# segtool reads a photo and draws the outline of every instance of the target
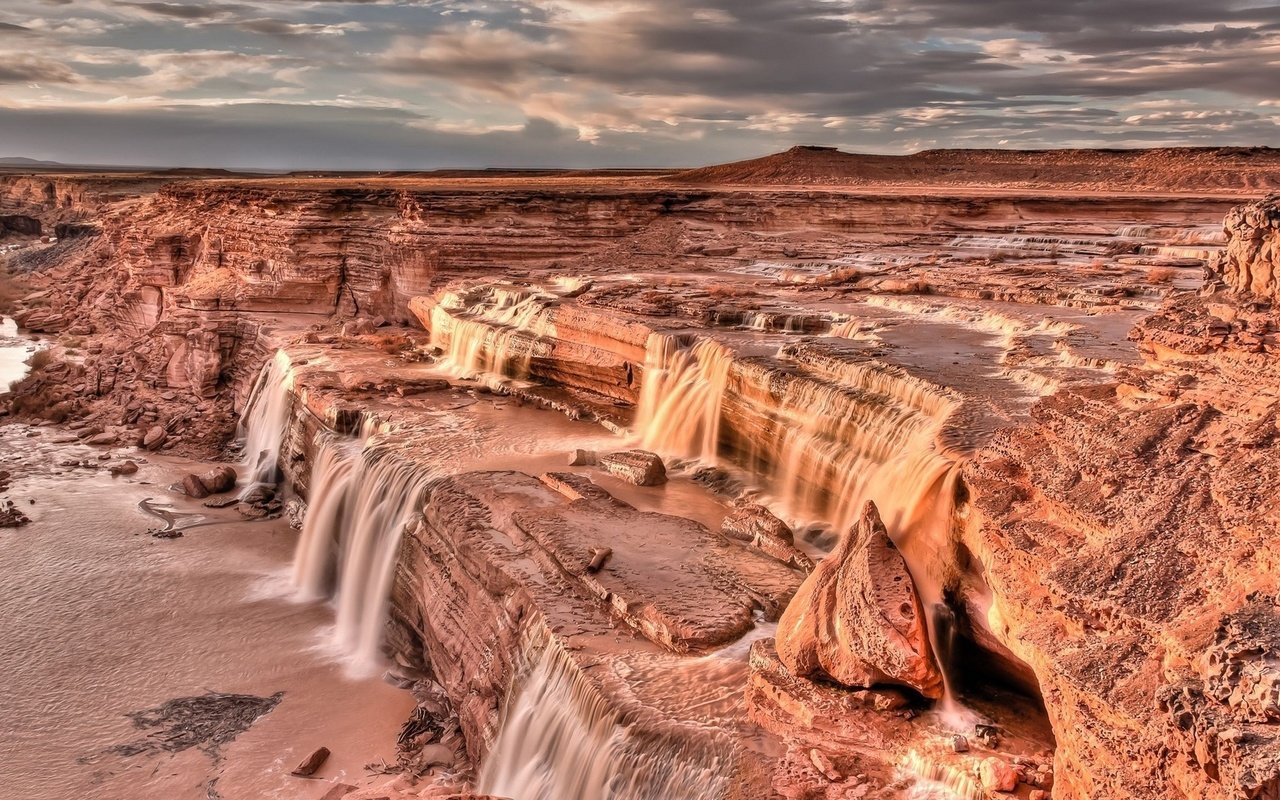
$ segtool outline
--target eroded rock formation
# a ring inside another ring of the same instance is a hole
[[[594,181],[160,180],[117,186],[68,176],[0,180],[0,210],[61,227],[60,241],[12,256],[33,282],[17,318],[52,338],[50,354],[4,401],[19,419],[75,420],[81,439],[208,454],[224,446],[261,366],[281,347],[276,441],[238,456],[245,465],[263,453],[310,504],[302,540],[316,546],[308,570],[317,596],[339,595],[339,619],[374,656],[380,643],[432,693],[423,708],[449,736],[424,744],[474,767],[486,790],[518,780],[492,763],[538,737],[503,732],[589,729],[581,739],[554,737],[566,764],[596,764],[639,796],[671,776],[697,775],[699,797],[903,797],[915,780],[941,781],[962,795],[1010,785],[1067,798],[1264,798],[1277,796],[1276,504],[1277,347],[1275,201],[1233,210],[1223,197],[1086,196],[1048,191],[930,193],[792,188],[773,178],[750,190],[685,183],[697,176]],[[981,730],[935,712],[943,656]],[[359,529],[371,565],[355,590],[338,539]],[[398,507],[343,526],[345,507],[391,495]],[[1201,266],[1226,244],[1215,272],[1225,284],[1195,297]],[[1201,154],[1212,173],[1246,152]],[[1132,166],[1157,176],[1166,153]]]
[[[1227,248],[1210,265],[1210,272],[1235,290],[1252,294],[1270,301],[1276,300],[1280,294],[1280,195],[1273,195],[1263,200],[1239,206],[1228,213],[1223,226],[1228,236]]]
[[[780,620],[777,635],[777,655],[794,676],[816,680],[830,679],[849,688],[870,688],[885,684],[906,686],[932,698],[940,698],[943,688],[941,674],[931,652],[922,605],[905,562],[880,519],[874,503],[868,502],[855,526],[843,536],[835,549],[818,565],[799,590]]]

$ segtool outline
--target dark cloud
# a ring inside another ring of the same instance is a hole
[[[192,0],[5,0],[8,25],[32,28],[34,46],[0,45],[0,81],[11,87],[0,102],[35,126],[10,141],[160,158],[167,163],[236,163],[335,159],[344,164],[427,167],[433,164],[647,164],[696,161],[753,155],[804,140],[886,152],[946,146],[1190,143],[1280,144],[1276,62],[1280,55],[1280,6],[1245,0],[757,0],[233,0],[205,3]],[[48,114],[72,115],[91,131],[119,131],[120,142],[71,130],[45,140],[35,133]],[[194,121],[222,137],[216,145],[192,128]],[[74,85],[59,110],[57,87]],[[182,141],[203,143],[185,156]],[[41,153],[75,161],[74,152]]]
[[[204,3],[193,5],[179,3],[159,2],[129,2],[116,4],[119,8],[134,9],[162,16],[180,20],[202,20],[219,18],[235,11],[244,10],[243,6],[230,7],[219,4]]]

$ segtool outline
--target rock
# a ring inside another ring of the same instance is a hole
[[[592,465],[596,464],[597,457],[595,452],[582,449],[575,449],[570,454],[568,462],[569,466],[579,466]]]
[[[974,737],[985,747],[989,749],[994,749],[998,747],[1001,741],[1001,737],[999,729],[993,725],[979,723],[974,725]]]
[[[1009,792],[1014,790],[1018,783],[1018,776],[1016,771],[1012,766],[1001,760],[993,757],[983,759],[979,766],[979,779],[984,790],[988,792]]]
[[[817,749],[810,749],[809,753],[810,761],[818,771],[828,780],[834,782],[842,780],[843,776],[830,759],[821,751]]]
[[[182,481],[183,490],[191,497],[201,499],[212,494],[219,494],[234,488],[237,480],[236,470],[230,466],[220,466],[200,474],[191,473],[185,476]]]
[[[275,497],[275,491],[271,487],[258,485],[252,488],[239,499],[247,505],[265,505],[271,502]]]
[[[166,430],[163,426],[157,425],[148,429],[142,439],[142,447],[147,450],[156,450],[164,443],[168,435]]]
[[[667,480],[665,466],[661,458],[654,453],[642,450],[632,450],[607,454],[598,458],[598,466],[603,470],[620,479],[639,486],[651,486],[663,484]]]
[[[815,568],[781,616],[776,636],[778,656],[793,674],[812,679],[828,678],[847,687],[872,687],[883,683],[907,686],[930,698],[942,697],[942,679],[930,650],[921,604],[905,562],[889,536],[873,503],[868,502],[858,523],[844,537],[833,552]]]
[[[209,496],[210,492],[205,487],[199,476],[193,473],[184,476],[181,481],[181,485],[184,493],[193,498],[198,499],[202,499]]]
[[[952,751],[956,753],[963,753],[968,752],[969,748],[968,740],[962,734],[956,734],[951,737],[950,742]]]
[[[735,255],[739,249],[737,246],[729,245],[716,245],[703,247],[701,251],[704,255],[712,257],[725,257]]]
[[[1228,238],[1225,250],[1217,254],[1207,263],[1206,268],[1210,278],[1224,283],[1233,290],[1272,300],[1280,299],[1280,195],[1271,195],[1265,199],[1235,207],[1227,215],[1223,224]]]
[[[340,800],[356,790],[354,785],[342,783],[336,783],[323,795],[318,800]]]
[[[111,432],[103,432],[90,437],[84,442],[91,446],[111,446],[117,444],[117,435]]]
[[[612,554],[612,548],[596,548],[591,551],[591,559],[587,567],[587,571],[591,573],[599,572]]]
[[[236,485],[237,477],[236,470],[230,466],[221,466],[200,475],[200,480],[210,494],[217,494],[231,490]]]
[[[1232,709],[1237,719],[1243,722],[1268,723],[1280,722],[1280,661],[1276,658],[1280,650],[1280,619],[1273,608],[1264,603],[1255,602],[1237,612],[1221,618],[1213,644],[1200,659],[1199,668],[1207,695]]]
[[[1050,796],[1048,792],[1041,789],[1033,789],[1028,795],[1028,800],[1049,800]]]
[[[739,502],[724,518],[721,529],[724,534],[732,538],[749,543],[766,553],[807,573],[815,567],[812,560],[794,546],[794,534],[788,525],[763,506],[755,503]]]
[[[13,501],[9,500],[0,506],[0,528],[16,528],[30,523],[30,519],[17,508]]]
[[[133,475],[139,471],[139,467],[137,463],[131,460],[127,460],[119,464],[112,466],[109,470],[112,475]]]
[[[325,747],[320,747],[314,751],[296,767],[291,773],[291,775],[301,777],[308,777],[312,775],[320,768],[330,755],[330,751]]]
[[[726,515],[722,523],[722,532],[731,537],[743,541],[752,541],[760,534],[792,545],[794,541],[794,534],[788,525],[762,505],[749,502],[740,502]]]
[[[367,318],[357,318],[346,322],[342,325],[341,334],[344,338],[348,338],[372,334],[376,326],[372,320]]]

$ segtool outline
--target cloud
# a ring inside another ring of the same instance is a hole
[[[43,0],[8,0],[0,21],[22,35],[0,36],[0,104],[16,111],[110,114],[134,141],[117,145],[146,156],[167,126],[148,132],[140,121],[212,108],[236,109],[215,127],[249,154],[273,128],[247,109],[270,109],[295,138],[293,155],[339,158],[334,142],[384,141],[384,166],[454,164],[464,154],[482,164],[510,156],[534,163],[658,163],[755,155],[803,140],[894,153],[918,147],[1186,143],[1280,144],[1277,115],[1258,110],[1275,96],[1275,65],[1280,62],[1280,7],[1249,5],[1257,0],[1013,0],[579,0],[427,0],[76,0],[74,7]],[[315,127],[319,108],[336,115],[332,132]]]

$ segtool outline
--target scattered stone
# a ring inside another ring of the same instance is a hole
[[[201,505],[208,508],[220,509],[235,505],[240,502],[239,498],[235,496],[224,497],[207,500]]]
[[[964,753],[969,751],[969,746],[967,738],[960,734],[956,734],[951,737],[950,743],[952,751],[955,753]]]
[[[137,463],[131,460],[127,460],[119,464],[113,465],[109,470],[113,476],[124,475],[133,475],[139,471],[139,467]]]
[[[164,443],[167,438],[167,432],[163,426],[157,425],[148,429],[142,440],[142,445],[144,449],[153,451],[157,449]]]
[[[979,723],[974,725],[974,736],[983,746],[989,749],[995,749],[1000,745],[1001,738],[999,729],[993,725]]]
[[[639,486],[651,486],[664,484],[667,479],[665,466],[662,460],[657,454],[642,450],[632,450],[607,454],[598,458],[598,466],[603,470],[620,479]]]
[[[85,440],[85,443],[91,446],[111,446],[117,444],[117,438],[116,434],[109,432],[104,432],[95,435]]]
[[[1006,792],[1013,791],[1018,785],[1018,776],[1016,770],[1010,765],[999,759],[990,757],[983,760],[979,766],[979,778],[983,788],[988,792]]]
[[[316,771],[320,768],[330,755],[330,750],[326,747],[319,747],[298,764],[290,774],[297,777],[308,777],[314,775]]]
[[[1028,796],[1028,800],[1049,800],[1050,796],[1048,792],[1042,789],[1033,789]]]
[[[30,519],[21,511],[18,509],[12,500],[6,500],[2,507],[0,505],[0,528],[17,528],[30,523]]]
[[[583,466],[596,464],[597,460],[597,455],[592,451],[581,449],[576,449],[571,452],[568,462],[569,466]]]
[[[588,573],[595,573],[600,571],[611,556],[613,552],[611,548],[594,548],[591,552],[591,559],[587,567]]]
[[[297,498],[292,498],[284,504],[284,512],[289,522],[290,527],[295,530],[301,530],[304,524],[307,507],[305,503]]]

